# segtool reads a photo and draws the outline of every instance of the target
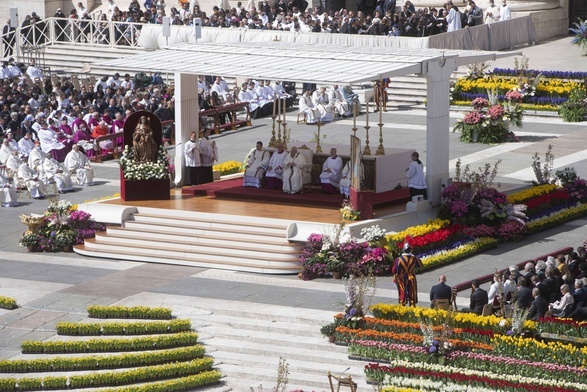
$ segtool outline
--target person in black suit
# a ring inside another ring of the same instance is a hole
[[[472,291],[470,298],[470,304],[469,308],[464,308],[460,311],[467,313],[474,313],[478,315],[482,315],[484,305],[488,304],[488,296],[487,292],[479,287],[480,285],[478,280],[475,279],[471,281]]]
[[[12,27],[10,19],[8,19],[6,24],[3,28],[2,32],[3,50],[3,57],[8,57],[12,55],[14,51],[15,39],[15,27]]]
[[[515,297],[514,302],[519,309],[527,309],[530,307],[533,300],[532,293],[531,289],[526,285],[526,278],[522,275],[518,280],[518,288]]]
[[[537,319],[543,318],[548,310],[548,303],[547,299],[541,296],[539,288],[536,287],[532,289],[532,295],[534,299],[531,304],[528,316],[528,319],[535,320],[539,320]]]
[[[434,300],[445,299],[452,300],[452,291],[451,287],[446,284],[446,275],[440,275],[439,279],[439,283],[435,285],[431,288],[430,295],[431,306],[433,308]]]

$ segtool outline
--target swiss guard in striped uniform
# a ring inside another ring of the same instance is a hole
[[[406,241],[403,247],[401,255],[395,259],[392,269],[392,273],[394,276],[394,280],[397,286],[399,295],[399,303],[404,306],[409,302],[409,306],[414,306],[418,301],[417,281],[416,279],[415,270],[423,265],[420,259],[411,253],[411,247],[407,241]]]

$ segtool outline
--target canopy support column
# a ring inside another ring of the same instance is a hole
[[[199,110],[198,89],[198,75],[181,73],[176,72],[174,84],[175,90],[175,137],[176,147],[174,164],[175,166],[175,185],[180,186],[184,183],[185,173],[185,167],[184,148],[185,144],[189,139],[189,134],[193,131],[199,134],[199,118],[198,114]]]

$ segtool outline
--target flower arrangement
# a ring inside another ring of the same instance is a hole
[[[360,234],[367,242],[373,246],[382,245],[381,243],[385,238],[385,234],[386,230],[381,228],[378,224],[370,227],[361,229]]]
[[[513,99],[518,99],[520,93],[509,93],[509,98],[505,106],[499,103],[491,104],[486,98],[477,98],[472,101],[473,110],[467,113],[462,120],[457,121],[452,131],[461,133],[461,141],[469,143],[501,143],[510,141],[517,141],[515,134],[509,130],[509,124],[511,123],[519,128],[522,124],[523,111],[518,103]]]
[[[143,180],[164,179],[168,178],[171,173],[170,168],[170,163],[166,155],[164,147],[160,145],[157,152],[156,162],[137,162],[134,158],[134,153],[132,148],[127,144],[120,159],[119,164],[122,169],[125,179],[132,181]]]
[[[43,216],[29,216],[25,215],[21,216],[21,221],[29,226],[29,229],[24,232],[19,241],[19,245],[33,250],[42,251],[58,251],[74,245],[83,243],[84,239],[94,237],[96,231],[100,231],[105,229],[104,225],[92,221],[90,214],[83,211],[77,210],[77,205],[72,205],[69,201],[61,200],[52,200],[49,205]]]
[[[342,206],[339,210],[340,216],[341,214],[341,219],[348,221],[355,221],[360,219],[360,216],[361,212],[353,209],[351,205],[350,205],[348,201],[344,201],[346,202],[343,202]]]
[[[583,51],[583,56],[587,56],[587,20],[582,20],[578,18],[578,21],[573,24],[574,28],[569,28],[569,31],[576,35],[570,43],[581,46]]]

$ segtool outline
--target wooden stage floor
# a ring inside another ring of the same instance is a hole
[[[190,211],[269,218],[312,222],[331,223],[335,224],[340,222],[340,215],[337,208],[312,206],[292,205],[281,203],[271,203],[255,201],[240,201],[217,198],[206,196],[182,196],[181,189],[171,189],[171,200],[155,201],[132,201],[126,202],[119,198],[105,201],[102,203],[121,205]],[[405,211],[405,204],[382,207],[375,210],[375,219]]]

